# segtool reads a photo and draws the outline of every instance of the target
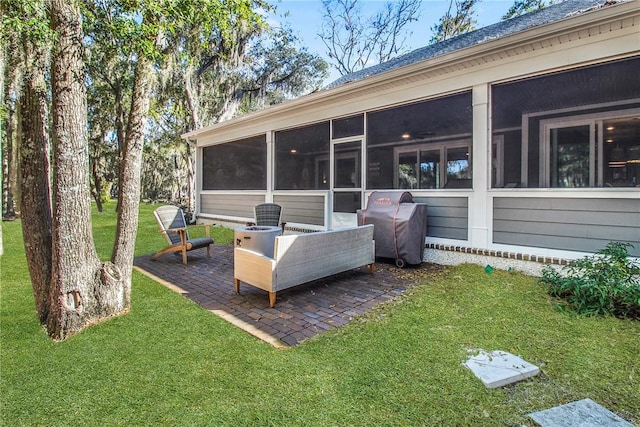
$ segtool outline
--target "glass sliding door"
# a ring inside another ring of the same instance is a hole
[[[540,182],[541,187],[556,188],[587,188],[638,187],[640,175],[640,109],[629,109],[615,112],[601,112],[586,114],[573,118],[550,119],[541,123],[541,164],[542,178]]]
[[[397,169],[398,171],[396,188],[403,189],[413,189],[418,188],[417,152],[415,149],[410,152],[401,152],[398,156]]]
[[[455,141],[427,142],[409,147],[394,148],[394,162],[395,180],[393,188],[410,190],[415,189],[471,188],[471,178],[470,141],[454,140]]]
[[[546,166],[547,172],[545,176],[547,182],[543,183],[545,187],[556,188],[582,188],[595,186],[595,127],[593,123],[548,126],[545,133],[546,137]]]
[[[602,179],[604,187],[640,187],[640,110],[636,114],[625,117],[614,117],[598,122],[598,135],[602,135],[600,142],[602,149]]]
[[[436,189],[441,187],[441,180],[440,173],[441,175],[440,158],[440,150],[420,150],[420,189]]]
[[[471,179],[471,168],[469,151],[469,147],[464,146],[460,147],[447,148],[446,153],[446,181],[445,188],[471,188],[472,184]]]

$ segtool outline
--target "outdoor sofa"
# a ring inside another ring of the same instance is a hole
[[[238,294],[241,281],[269,292],[270,307],[274,307],[276,299],[276,292],[301,284],[352,269],[367,265],[373,274],[375,258],[375,243],[373,239],[374,225],[364,226],[294,235],[281,236],[275,237],[274,257],[271,258],[251,250],[239,247],[234,248],[234,279],[235,289]]]

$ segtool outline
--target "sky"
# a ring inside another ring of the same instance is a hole
[[[320,31],[322,19],[322,4],[320,0],[272,0],[277,7],[280,17],[275,18],[283,24],[288,24],[300,39],[302,44],[312,53],[318,54],[328,61],[323,43],[317,35]],[[422,0],[420,16],[418,21],[410,24],[410,30],[412,34],[407,41],[408,51],[427,45],[433,33],[431,29],[446,12],[449,6],[449,1],[439,0]],[[513,5],[513,0],[480,0],[476,7],[477,29],[500,21],[501,17]],[[387,0],[363,0],[363,8],[366,14],[372,15],[385,4]],[[326,85],[340,76],[333,68],[332,68],[331,77],[324,81]],[[288,16],[281,16],[288,11]]]

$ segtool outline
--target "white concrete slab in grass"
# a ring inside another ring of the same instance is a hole
[[[479,350],[464,363],[483,383],[488,388],[495,388],[510,384],[537,375],[540,371],[538,367],[508,352],[500,351],[487,352],[483,350]]]
[[[590,399],[589,398],[559,406],[550,409],[534,412],[528,415],[531,418],[542,427],[587,427],[591,426],[614,427],[633,427],[633,425]]]

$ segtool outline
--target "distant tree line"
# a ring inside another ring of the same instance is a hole
[[[180,2],[138,3],[137,8],[122,1],[83,1],[79,2],[84,40],[83,55],[86,87],[91,193],[100,210],[103,201],[117,195],[119,162],[126,137],[137,57],[134,40],[144,28],[139,24],[143,7],[153,7],[159,15],[164,13],[173,20],[159,41],[150,78],[149,109],[146,119],[142,173],[142,198],[151,200],[164,199],[191,206],[194,174],[192,148],[180,139],[180,134],[319,89],[326,75],[328,65],[325,61],[307,51],[290,29],[270,26],[259,12],[263,9],[275,14],[275,9],[262,1],[251,1],[251,18],[234,16],[230,5],[220,1],[213,12],[204,0],[190,2],[193,16],[185,16]],[[46,30],[34,27],[37,19],[28,16],[39,10],[46,25],[46,2],[33,0],[2,0],[2,52],[10,52],[3,61],[2,102],[3,218],[12,218],[20,211],[20,169],[17,162],[22,131],[20,120],[26,80],[30,79],[24,42]],[[43,90],[50,91],[49,82],[45,79]],[[50,58],[43,58],[44,67]]]
[[[128,312],[130,306],[131,274],[140,200],[144,198],[189,202],[193,197],[193,148],[179,138],[182,133],[316,89],[326,76],[326,62],[302,49],[289,29],[272,27],[265,21],[264,12],[273,8],[259,0],[1,0],[2,102],[3,216],[7,218],[20,214],[27,259],[38,318],[50,337],[61,340],[102,319]],[[118,222],[110,261],[99,260],[93,241],[91,225],[91,196],[100,210],[105,197],[117,197]]]

